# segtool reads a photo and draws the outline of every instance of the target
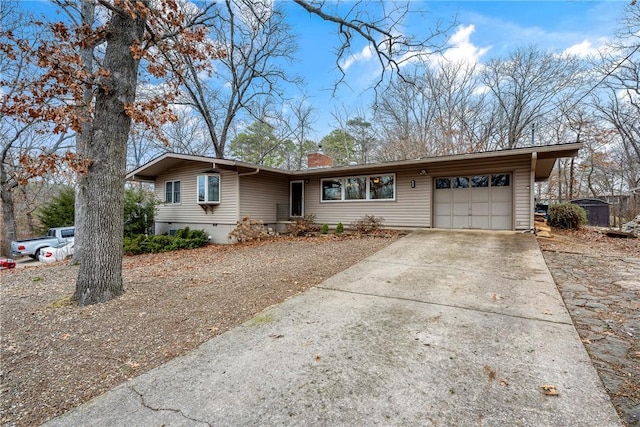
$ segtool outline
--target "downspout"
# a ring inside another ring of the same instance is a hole
[[[530,230],[535,233],[535,189],[534,191],[535,183],[535,172],[537,164],[537,152],[533,152],[532,155],[531,167],[530,188]]]

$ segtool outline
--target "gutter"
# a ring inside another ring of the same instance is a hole
[[[239,173],[238,175],[239,177],[253,175],[258,174],[261,170],[260,168],[256,168],[256,170],[254,171],[243,173]]]

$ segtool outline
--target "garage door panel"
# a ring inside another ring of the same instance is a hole
[[[435,228],[452,228],[451,215],[447,215],[445,216],[435,216],[434,220],[434,224]]]
[[[463,203],[461,202],[468,203],[470,199],[469,189],[454,189],[456,190],[452,190],[452,199],[454,203],[459,202]]]
[[[489,216],[490,212],[490,204],[487,202],[475,202],[473,203],[472,204],[472,208],[471,212],[472,216],[481,215]]]
[[[451,215],[452,207],[453,206],[449,203],[437,203],[434,210],[436,216],[445,215]]]
[[[471,191],[471,198],[472,202],[480,202],[484,201],[487,202],[490,200],[490,196],[489,189],[487,188],[472,188]]]
[[[512,226],[511,215],[499,216],[501,215],[491,215],[491,229],[500,230],[511,230]]]
[[[468,214],[466,215],[454,215],[452,219],[452,228],[468,228],[470,227],[469,222],[469,216]]]
[[[469,214],[469,204],[468,202],[466,203],[453,203],[452,207],[452,211],[453,215],[463,215],[468,216]]]
[[[493,187],[491,193],[491,202],[507,202],[511,203],[512,199],[512,192],[510,187]]]
[[[487,229],[491,228],[490,223],[489,216],[472,216],[471,219],[472,224],[472,228],[481,229]]]
[[[510,216],[511,212],[511,203],[509,202],[493,202],[491,205],[491,215],[494,216],[494,215],[499,216]]]

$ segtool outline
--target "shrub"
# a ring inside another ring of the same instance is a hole
[[[364,234],[377,232],[382,226],[384,218],[371,215],[365,215],[365,216],[352,222],[351,227],[358,232]]]
[[[344,233],[344,225],[340,222],[339,222],[336,227],[335,233],[337,234],[341,234]]]
[[[578,229],[587,222],[587,215],[585,210],[581,207],[575,204],[569,203],[562,203],[564,204],[551,205],[549,208],[549,224],[554,227],[564,229]]]
[[[324,234],[328,234],[329,230],[329,226],[327,224],[323,224],[321,227],[321,233]]]
[[[153,224],[157,206],[159,203],[152,192],[141,189],[133,188],[126,188],[124,196],[124,237],[134,237],[140,234],[148,234]]]
[[[275,234],[272,230],[265,228],[262,220],[252,220],[248,215],[241,220],[237,222],[235,228],[229,233],[228,237],[230,240],[235,238],[237,242],[246,242],[256,240],[260,240],[271,236]]]
[[[72,226],[74,225],[75,204],[75,191],[73,187],[63,187],[50,201],[39,209],[36,215],[42,224],[45,232],[49,228],[57,227]]]
[[[310,214],[303,217],[296,218],[295,221],[288,225],[287,230],[290,233],[295,236],[302,236],[309,233],[316,232],[320,230],[320,226],[315,223],[316,215]]]
[[[132,237],[124,237],[124,253],[128,255],[135,255],[145,253],[155,253],[166,252],[181,249],[192,249],[203,246],[208,242],[206,233],[202,230],[191,230],[187,229],[181,229],[176,232],[176,236],[158,235],[147,236],[142,234]]]

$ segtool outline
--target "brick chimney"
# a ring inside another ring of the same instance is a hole
[[[311,153],[307,155],[307,164],[308,168],[314,168],[333,167],[333,159],[319,151],[320,152]]]

